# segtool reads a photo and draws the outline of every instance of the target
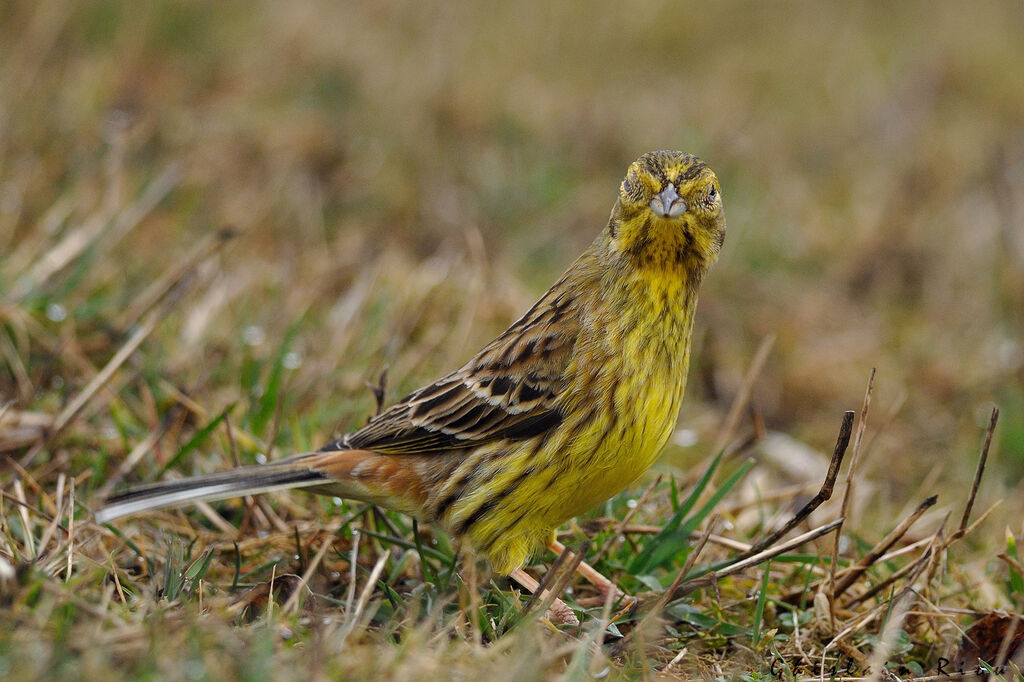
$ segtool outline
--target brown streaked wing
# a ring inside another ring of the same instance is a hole
[[[472,447],[499,439],[522,440],[547,431],[561,423],[562,417],[556,402],[564,386],[564,374],[580,329],[576,317],[566,313],[570,302],[553,288],[537,305],[460,369],[415,392],[373,419],[365,426],[326,448],[335,449],[359,448],[386,454],[426,454]]]

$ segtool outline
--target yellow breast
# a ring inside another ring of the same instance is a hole
[[[684,391],[689,355],[689,343],[697,291],[687,286],[684,274],[666,262],[663,267],[635,270],[617,280],[611,294],[589,309],[566,372],[566,389],[560,397],[560,409],[565,418],[559,429],[504,451],[487,484],[478,493],[482,499],[519,481],[513,492],[494,504],[494,513],[469,529],[471,544],[487,553],[497,571],[512,570],[558,525],[610,498],[635,481],[653,464],[673,431]]]

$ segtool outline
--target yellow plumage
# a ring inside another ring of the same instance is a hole
[[[103,521],[150,508],[293,487],[379,503],[438,524],[484,553],[498,572],[508,573],[519,567],[559,524],[618,493],[652,465],[672,432],[684,391],[698,287],[722,248],[725,226],[717,177],[700,159],[680,152],[650,152],[630,165],[606,228],[541,299],[523,317],[459,369],[403,399],[361,428],[316,452],[273,464],[135,489],[112,499],[96,516]]]

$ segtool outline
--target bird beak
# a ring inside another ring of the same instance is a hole
[[[649,205],[655,214],[663,218],[672,218],[677,217],[685,212],[687,208],[686,202],[679,196],[673,183],[669,183],[664,189],[651,200]]]

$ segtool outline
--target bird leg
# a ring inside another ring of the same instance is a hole
[[[557,624],[579,625],[579,621],[571,608],[560,599],[556,597],[545,614],[546,618]],[[540,583],[519,567],[510,573],[509,577],[532,594],[536,594]],[[549,591],[545,590],[537,597],[543,600]]]
[[[596,606],[602,604],[608,599],[609,594],[613,594],[612,599],[613,604],[622,601],[624,605],[631,606],[634,600],[616,587],[613,582],[584,560],[578,566],[576,570],[583,578],[597,589],[601,596],[600,601],[596,602]],[[561,555],[567,549],[553,535],[547,544],[547,548],[557,555]],[[576,602],[582,606],[589,605],[586,601],[577,599]]]

